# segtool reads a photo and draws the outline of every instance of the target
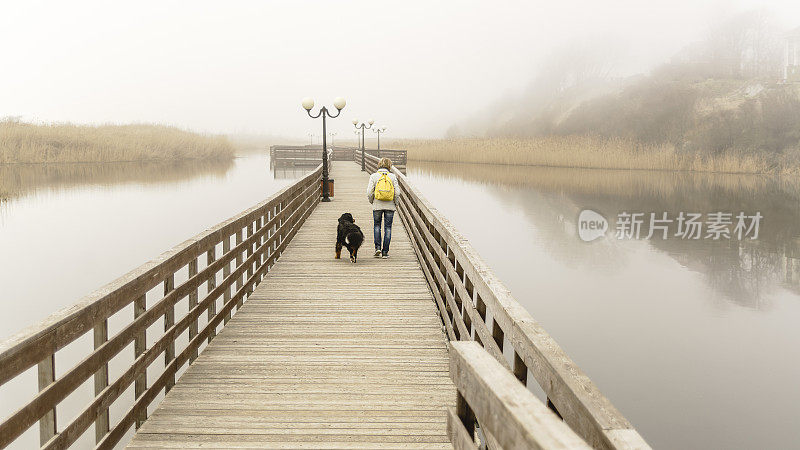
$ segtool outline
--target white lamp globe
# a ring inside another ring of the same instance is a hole
[[[370,119],[368,123],[371,125],[374,124],[374,120],[372,119]]]
[[[334,106],[338,109],[336,110],[341,110],[345,107],[346,103],[345,99],[342,97],[338,97],[334,99]]]
[[[354,118],[352,121],[353,126],[354,125],[357,125],[358,123],[358,119]]]
[[[310,111],[314,106],[314,101],[311,97],[307,97],[302,100],[302,106],[305,110]]]

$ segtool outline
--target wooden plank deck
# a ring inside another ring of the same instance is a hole
[[[336,198],[331,203],[320,203],[286,249],[285,253],[236,315],[187,370],[130,442],[129,448],[452,448],[446,433],[446,407],[455,405],[456,391],[449,377],[446,341],[433,299],[399,215],[395,215],[390,260],[373,259],[371,208],[365,197],[367,177],[354,162],[333,162]],[[352,212],[366,237],[357,265],[349,262],[343,249],[343,259],[333,259],[337,219],[342,212]]]

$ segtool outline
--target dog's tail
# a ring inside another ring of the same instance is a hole
[[[345,242],[350,245],[358,249],[363,242],[364,238],[363,233],[354,231],[347,234],[345,238]]]

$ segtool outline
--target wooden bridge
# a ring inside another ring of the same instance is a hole
[[[371,258],[371,210],[365,196],[367,173],[360,171],[360,156],[345,152],[331,163],[337,186],[333,203],[319,203],[321,167],[254,207],[190,239],[67,308],[0,344],[0,388],[13,381],[38,380],[38,392],[0,421],[0,448],[10,445],[37,423],[42,448],[80,446],[146,448],[575,448],[648,448],[647,443],[508,291],[453,226],[395,169],[402,188],[389,260]],[[337,217],[351,211],[367,236],[357,264],[333,259]],[[86,382],[93,382],[94,392],[66,422],[57,409]],[[77,363],[56,372],[57,357],[84,336],[93,336],[93,348],[82,350]],[[526,387],[537,382],[548,398],[540,400]],[[368,172],[374,171],[378,158],[366,154]],[[108,370],[123,359],[122,370]]]

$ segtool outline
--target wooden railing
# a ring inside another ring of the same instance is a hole
[[[547,396],[547,405],[593,448],[650,448],[642,437],[550,336],[517,301],[484,262],[466,239],[412,186],[401,172],[393,167],[393,172],[397,175],[401,191],[398,204],[400,217],[409,233],[415,251],[439,309],[447,336],[452,341],[476,341],[493,357],[525,386],[530,382],[529,372]],[[378,161],[377,157],[366,155],[367,170],[374,173]],[[493,435],[498,430],[489,430]]]
[[[134,424],[138,427],[146,418],[147,408],[162,391],[167,392],[175,383],[176,375],[196,358],[202,344],[210,342],[262,279],[319,201],[321,172],[320,168],[259,204],[177,246],[34,326],[0,343],[0,388],[38,364],[38,393],[0,423],[0,448],[7,446],[38,421],[41,447],[46,448],[64,448],[72,444],[94,423],[97,448],[112,448]],[[94,395],[72,421],[62,427],[56,425],[56,410],[61,402],[90,378],[94,378]],[[81,357],[79,362],[56,377],[56,356],[58,352],[88,333],[93,333],[94,349]],[[109,377],[109,362],[122,351],[133,346],[132,362],[115,380]],[[109,408],[132,385],[136,400],[117,418],[109,418]],[[117,333],[109,333],[109,318],[132,306],[132,315]],[[148,368],[163,353],[164,369],[157,379],[148,381]],[[163,331],[152,341],[148,327],[163,318]],[[176,318],[176,303],[188,297],[188,313]],[[187,332],[188,341],[183,348],[175,343]],[[150,302],[154,290],[161,285],[164,292]],[[176,278],[185,280],[176,285]]]
[[[292,146],[282,145],[274,145],[270,147],[271,164],[276,167],[295,166],[304,166],[315,165],[321,161],[321,145]],[[394,166],[396,166],[401,172],[405,172],[407,161],[407,150],[402,150],[382,149],[379,151],[375,149],[366,149],[365,154],[380,158],[387,157],[391,159]],[[360,149],[355,147],[331,147],[329,157],[331,161],[346,161],[357,159],[360,164],[361,153]]]
[[[393,166],[395,166],[402,171],[405,171],[407,164],[407,150],[399,150],[383,149],[379,150],[371,149],[366,149],[365,154],[380,158],[386,157],[392,160]]]
[[[321,153],[321,146],[280,146],[276,145],[270,147],[270,161],[272,165],[281,166],[303,166],[314,167],[321,163],[322,154]]]
[[[524,386],[504,367],[488,354],[478,343],[452,341],[449,346],[450,366],[450,376],[458,391],[456,407],[449,409],[447,418],[448,434],[456,449],[473,449],[477,447],[474,440],[476,420],[484,427],[488,447],[510,449],[558,448],[563,449],[590,449],[588,445]]]
[[[277,161],[294,161],[300,163],[305,162],[319,164],[321,161],[321,145],[296,146],[274,145],[270,147],[270,155],[272,160]],[[330,159],[334,161],[348,161],[353,159],[353,152],[357,149],[353,147],[330,147]]]

